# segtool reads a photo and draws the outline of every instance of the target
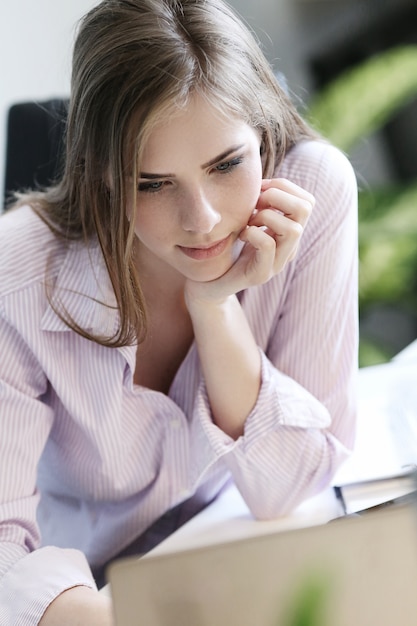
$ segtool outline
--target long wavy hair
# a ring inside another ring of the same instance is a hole
[[[221,0],[103,0],[80,21],[74,48],[70,97],[65,142],[66,148],[63,172],[58,183],[41,192],[32,192],[21,198],[18,204],[28,203],[58,236],[67,239],[98,239],[113,287],[120,316],[118,332],[110,337],[92,335],[69,319],[64,319],[71,328],[85,337],[107,346],[124,346],[141,340],[146,333],[146,308],[140,288],[140,270],[134,264],[134,215],[128,220],[125,209],[127,198],[135,193],[142,149],[151,130],[177,106],[185,106],[192,95],[199,94],[224,113],[241,118],[261,133],[264,176],[269,177],[291,147],[303,138],[315,136],[300,116],[276,78],[255,37],[233,10]]]

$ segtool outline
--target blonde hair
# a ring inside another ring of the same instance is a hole
[[[224,113],[239,117],[258,130],[262,137],[264,176],[270,176],[290,148],[302,138],[312,137],[313,133],[300,117],[276,79],[255,38],[233,11],[221,0],[103,0],[81,20],[74,48],[71,91],[67,123],[65,164],[61,181],[45,191],[31,194],[25,198],[58,235],[67,239],[85,238],[86,244],[93,236],[98,239],[114,290],[120,317],[119,329],[113,337],[93,336],[69,319],[64,320],[76,332],[103,345],[122,346],[139,341],[146,331],[146,310],[140,287],[140,276],[134,262],[134,220],[128,220],[124,208],[136,176],[142,146],[154,126],[176,106],[185,106],[190,96],[196,93],[203,96]]]

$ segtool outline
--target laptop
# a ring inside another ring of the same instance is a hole
[[[107,573],[112,595],[117,626],[414,626],[417,622],[417,518],[414,505],[399,505],[359,516],[339,518],[329,523],[311,527],[254,536],[225,543],[154,555],[150,554],[143,558],[131,557],[119,560],[110,565]]]

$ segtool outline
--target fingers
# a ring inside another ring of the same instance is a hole
[[[251,245],[245,248],[241,259],[245,262],[245,253],[250,261],[247,265],[245,273],[246,278],[250,280],[250,285],[255,284],[261,284],[269,280],[275,274],[276,244],[275,240],[262,229],[254,226],[247,226],[239,237],[245,242]],[[254,254],[250,255],[250,250],[254,251]]]
[[[274,233],[268,228],[259,228],[254,225],[250,225],[241,233],[240,238],[251,245],[256,251],[256,265],[258,278],[260,283],[264,282],[282,270],[288,262],[295,257],[302,232],[302,227],[298,224],[287,219],[281,216],[282,220],[286,221],[279,234]]]
[[[267,208],[279,211],[288,218],[297,222],[304,227],[310,215],[315,203],[314,196],[307,191],[292,182],[285,179],[263,180],[261,192],[256,208],[257,213]]]
[[[269,188],[273,187],[282,189],[282,190],[310,201],[314,203],[315,200],[313,195],[310,192],[289,180],[284,178],[277,178],[273,179],[263,179],[261,186],[261,191],[264,191]]]
[[[274,246],[273,272],[279,272],[290,261],[295,257],[302,234],[315,203],[314,197],[307,191],[285,179],[273,179],[263,181],[261,193],[254,213],[249,222],[249,227],[256,227],[259,232],[256,238],[254,233],[246,233],[246,239],[259,250],[264,249],[269,258],[272,242]],[[269,236],[269,242],[265,238]]]

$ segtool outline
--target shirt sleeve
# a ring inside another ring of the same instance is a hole
[[[2,434],[0,441],[0,623],[33,626],[38,623],[47,607],[54,598],[68,588],[81,584],[94,587],[94,581],[84,555],[79,551],[47,547],[39,548],[40,537],[36,519],[36,509],[39,497],[36,488],[37,465],[52,426],[53,419],[51,409],[39,399],[47,390],[45,376],[23,338],[11,327],[0,313],[0,430]]]
[[[80,585],[96,588],[86,558],[80,551],[68,549],[61,549],[53,547],[44,547],[28,554],[14,563],[0,582],[0,624],[18,624],[24,626],[35,626],[40,620],[50,603],[65,590]]]
[[[288,270],[284,281],[286,292],[285,302],[271,329],[267,348],[262,351],[262,385],[256,405],[247,419],[244,435],[234,443],[212,423],[206,392],[200,388],[200,420],[210,444],[227,465],[244,499],[255,516],[264,519],[275,517],[291,510],[306,498],[320,491],[330,483],[338,467],[348,457],[354,442],[356,415],[356,385],[358,330],[357,297],[357,186],[352,167],[346,157],[335,148],[324,143],[313,142],[298,152],[280,174],[312,192],[317,201],[304,233],[297,257]],[[262,324],[262,299],[259,299],[257,323]],[[264,289],[264,297],[274,289],[273,279]]]

